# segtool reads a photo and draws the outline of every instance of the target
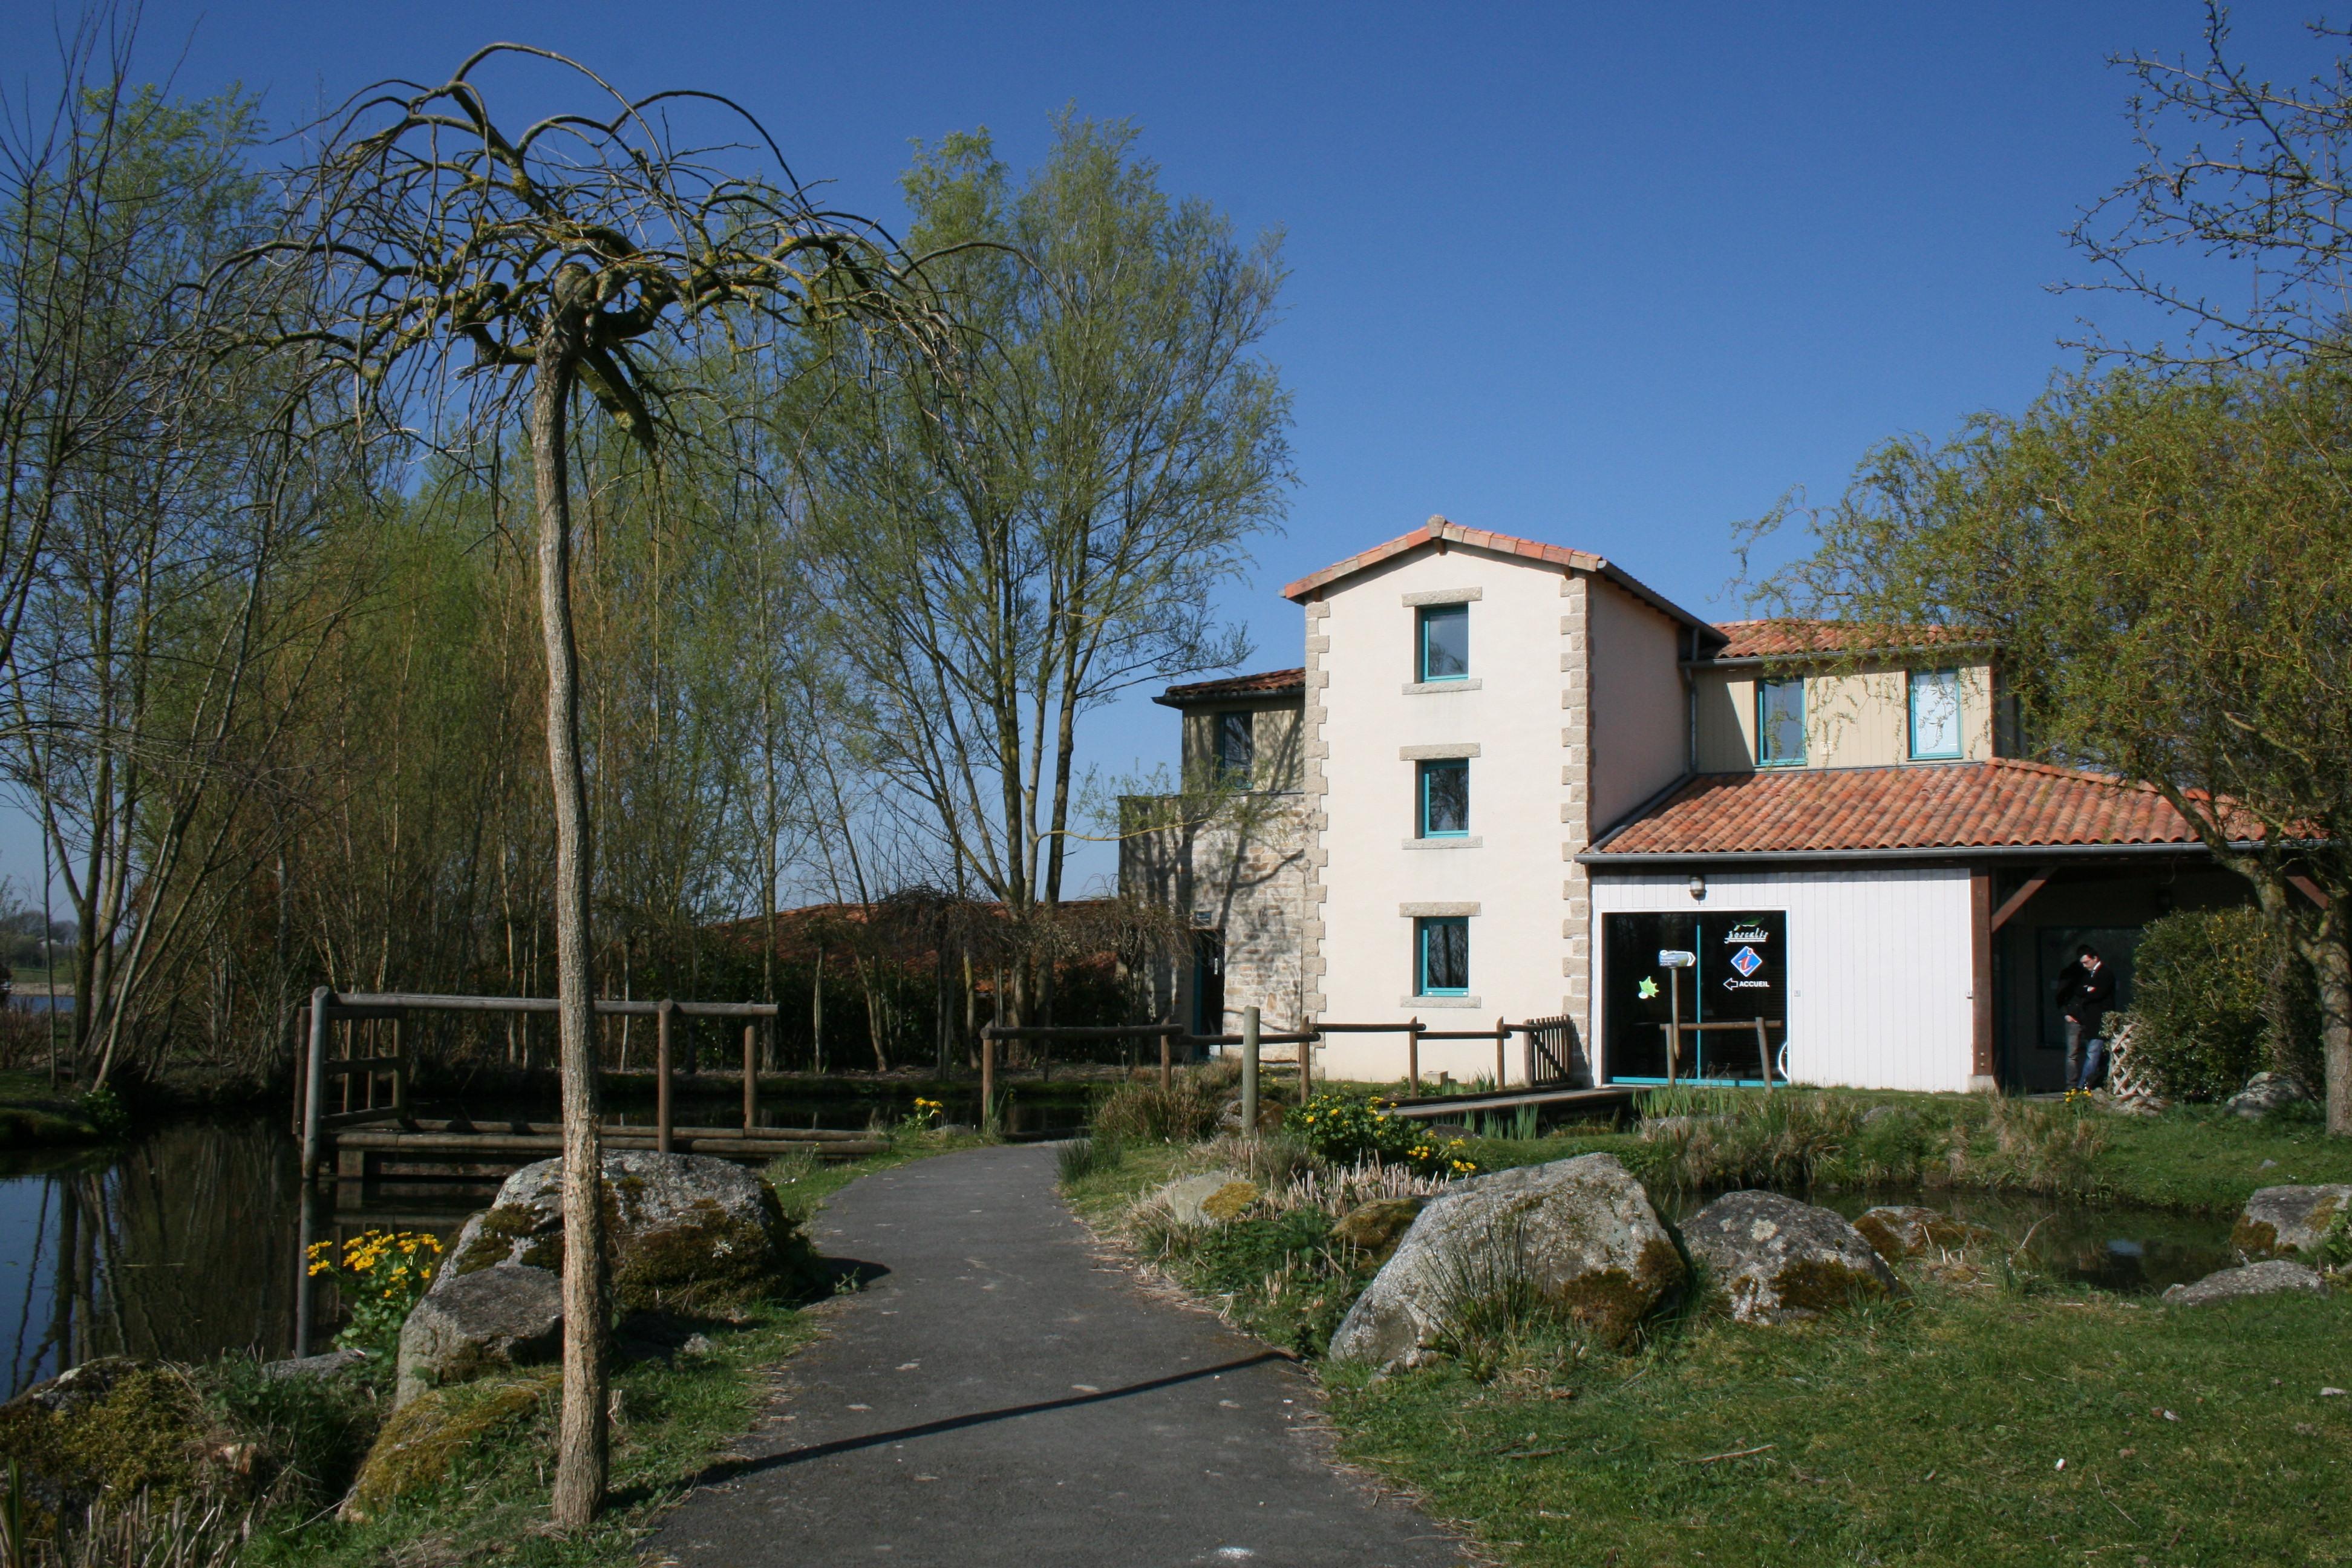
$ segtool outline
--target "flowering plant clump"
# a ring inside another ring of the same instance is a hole
[[[1440,1140],[1407,1120],[1387,1114],[1393,1102],[1377,1097],[1325,1092],[1286,1112],[1285,1127],[1302,1137],[1318,1156],[1332,1163],[1353,1163],[1368,1161],[1406,1165],[1423,1173],[1448,1176],[1473,1174],[1478,1167],[1465,1156],[1465,1142],[1459,1138]]]
[[[899,1126],[901,1131],[908,1133],[922,1132],[937,1126],[946,1108],[944,1102],[918,1096],[914,1099],[911,1109],[901,1120]]]
[[[338,1346],[387,1352],[396,1343],[401,1326],[429,1284],[444,1246],[431,1233],[369,1229],[342,1242],[339,1258],[333,1242],[315,1242],[308,1251],[308,1273],[312,1277],[331,1276],[341,1290],[352,1320],[334,1340]]]

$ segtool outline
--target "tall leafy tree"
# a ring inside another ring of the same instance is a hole
[[[926,270],[951,306],[953,354],[914,362],[894,353],[843,355],[822,390],[828,402],[814,456],[814,525],[833,604],[832,640],[854,689],[868,755],[899,806],[938,846],[943,881],[1001,900],[1019,927],[1060,905],[1077,810],[1076,743],[1083,718],[1132,686],[1238,661],[1246,645],[1214,616],[1213,592],[1243,571],[1252,540],[1279,521],[1287,502],[1289,399],[1261,347],[1276,317],[1282,270],[1278,235],[1244,242],[1206,201],[1171,199],[1130,125],[1064,117],[1044,166],[1017,181],[984,132],[953,135],[921,152],[905,181],[917,248],[946,256]]]

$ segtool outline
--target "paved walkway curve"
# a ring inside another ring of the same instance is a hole
[[[1311,1387],[1289,1362],[1202,1314],[1153,1300],[1093,1254],[1088,1237],[1055,1194],[1054,1152],[1032,1145],[939,1155],[858,1180],[821,1214],[815,1240],[827,1255],[887,1270],[859,1293],[826,1308],[831,1336],[786,1363],[787,1392],[734,1463],[671,1511],[648,1544],[650,1561],[751,1568],[770,1564],[1020,1565],[1252,1563],[1304,1568],[1451,1568],[1464,1558],[1451,1538],[1413,1510],[1347,1480],[1318,1456]]]

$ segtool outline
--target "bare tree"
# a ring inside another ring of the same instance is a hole
[[[704,333],[735,348],[816,318],[920,331],[925,319],[877,231],[862,220],[814,207],[751,116],[716,95],[670,91],[632,100],[580,64],[547,50],[501,42],[477,51],[442,85],[384,82],[356,96],[322,128],[320,154],[298,183],[298,225],[247,259],[323,269],[325,307],[314,321],[275,323],[253,341],[310,344],[350,379],[362,419],[400,423],[424,400],[456,391],[471,416],[495,423],[523,411],[533,460],[540,616],[546,664],[546,745],[555,823],[555,912],[565,1173],[564,1379],[552,1515],[560,1527],[583,1527],[601,1507],[608,1473],[605,1244],[599,1203],[602,1164],[591,1001],[587,800],[580,748],[580,682],[571,603],[570,420],[580,392],[650,451],[658,451],[672,385],[662,374],[663,347]],[[500,63],[551,68],[591,99],[593,111],[557,113],[509,132],[480,79]],[[716,147],[679,143],[672,119],[699,111],[724,114],[739,141]],[[775,158],[772,179],[743,178],[723,163],[750,151]]]
[[[2252,363],[2343,354],[2352,338],[2352,27],[2314,21],[2307,31],[2338,51],[2331,65],[2300,85],[2278,87],[2230,56],[2228,12],[2215,0],[2207,0],[2200,50],[2196,57],[2121,56],[2115,59],[2137,82],[2128,110],[2142,158],[2133,175],[2082,215],[2070,237],[2097,268],[2097,279],[2071,287],[2151,300],[2189,324],[2189,340],[2179,349],[2142,351],[2142,357],[2187,363]],[[2222,294],[2179,279],[2176,262],[2185,257],[2220,264],[2229,280]]]

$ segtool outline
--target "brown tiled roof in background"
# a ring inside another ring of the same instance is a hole
[[[1265,672],[1170,687],[1153,700],[1171,706],[1187,706],[1202,702],[1242,698],[1278,696],[1303,692],[1304,689],[1304,668]]]
[[[1595,846],[1601,855],[1784,853],[2014,847],[2196,843],[2190,825],[2152,789],[2097,774],[2015,760],[1832,769],[1767,769],[1749,773],[1699,775],[1642,817]],[[2260,829],[2248,824],[2240,836],[2252,837]]]
[[[1785,657],[1812,653],[1830,654],[1880,647],[1891,652],[1937,647],[1981,644],[1981,638],[1971,638],[1956,628],[1936,626],[1907,627],[1862,627],[1848,623],[1785,617],[1717,623],[1717,629],[1729,640],[1712,656],[1718,659]]]

